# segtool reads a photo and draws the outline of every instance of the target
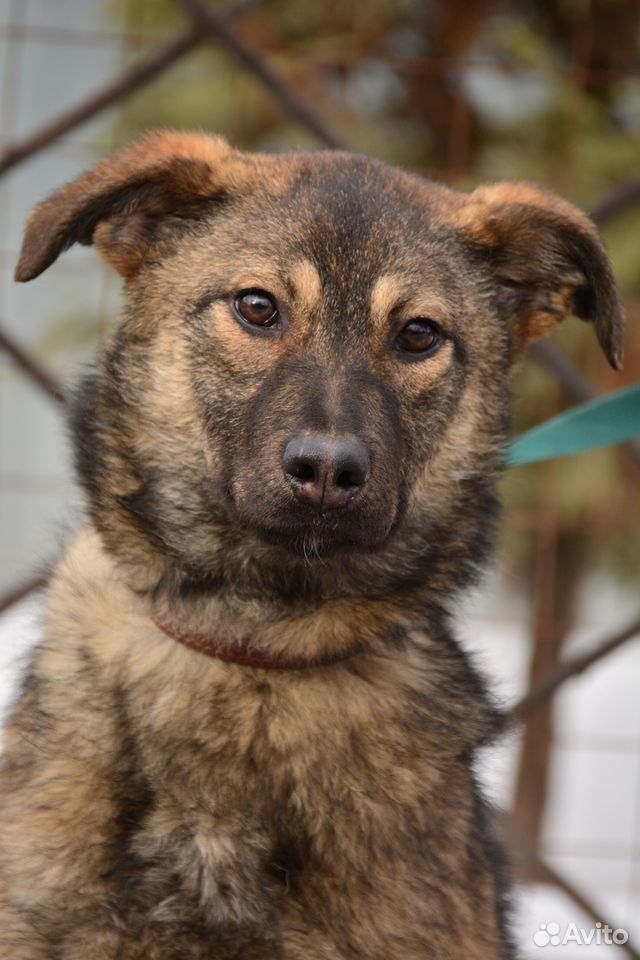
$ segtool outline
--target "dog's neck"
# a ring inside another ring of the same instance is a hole
[[[363,652],[381,651],[394,647],[400,635],[415,627],[437,631],[441,625],[442,614],[430,610],[423,593],[417,588],[413,591],[386,591],[382,596],[365,596],[349,595],[300,603],[289,609],[268,599],[256,600],[254,596],[241,596],[228,590],[180,596],[175,593],[147,593],[140,595],[147,614],[160,630],[185,646],[217,659],[282,670],[296,670],[339,663]]]
[[[422,620],[405,605],[388,598],[378,600],[352,597],[338,599],[311,606],[306,610],[288,614],[250,602],[229,602],[229,598],[201,598],[189,602],[155,598],[146,604],[149,616],[158,628],[184,646],[218,659],[267,669],[300,670],[333,665],[393,642],[399,630]]]
[[[388,590],[378,596],[348,595],[298,603],[289,609],[269,598],[258,599],[229,590],[204,591],[181,595],[176,591],[157,591],[134,577],[142,566],[123,564],[97,531],[89,527],[85,533],[97,555],[113,576],[135,596],[148,617],[164,633],[182,644],[209,656],[246,663],[249,657],[253,664],[280,669],[298,669],[345,660],[361,650],[379,650],[394,645],[395,638],[404,631],[416,627],[439,632],[444,611],[430,605],[427,588]]]
[[[186,631],[174,623],[153,615],[152,620],[158,628],[181,644],[201,654],[238,665],[254,668],[291,671],[328,667],[352,658],[365,650],[362,643],[355,641],[350,649],[331,653],[311,655],[298,655],[288,654],[284,651],[279,652],[254,646],[249,639],[231,641],[218,635]]]

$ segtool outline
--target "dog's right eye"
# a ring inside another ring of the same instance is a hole
[[[279,312],[274,298],[267,292],[258,289],[242,290],[233,298],[233,307],[236,314],[240,319],[253,326],[262,327],[272,327],[279,318]]]

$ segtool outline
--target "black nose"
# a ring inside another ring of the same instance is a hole
[[[354,438],[339,438],[322,434],[301,434],[291,439],[285,448],[283,462],[285,476],[298,499],[322,510],[334,509],[344,506],[363,488],[370,476],[370,458],[366,445]]]

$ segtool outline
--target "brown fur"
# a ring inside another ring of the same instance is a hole
[[[495,185],[465,195],[345,153],[247,157],[207,136],[158,131],[106,161],[37,207],[28,223],[16,278],[31,279],[74,242],[93,243],[126,280],[127,308],[77,399],[74,419],[77,465],[89,499],[89,519],[57,566],[47,601],[46,628],[9,724],[0,785],[0,959],[5,960],[272,960],[504,959],[513,955],[505,924],[500,857],[473,775],[474,754],[499,728],[499,715],[449,629],[457,596],[487,558],[496,509],[494,488],[508,425],[508,373],[523,347],[572,311],[593,322],[611,363],[621,362],[621,313],[606,256],[592,226],[576,209],[526,184]],[[331,515],[298,503],[282,476],[282,448],[297,430],[357,436],[371,451],[371,477],[356,499]],[[289,671],[228,664],[179,645],[153,623],[153,615],[279,657],[347,657],[329,666]],[[249,329],[232,313],[234,291],[263,288],[277,298],[281,319],[272,331]],[[427,359],[402,355],[396,336],[412,318],[428,316],[443,328],[441,347]]]

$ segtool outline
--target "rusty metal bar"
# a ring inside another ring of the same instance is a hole
[[[18,603],[34,592],[46,586],[48,578],[44,576],[37,576],[10,590],[0,598],[0,615],[2,614],[12,606]]]
[[[584,376],[564,353],[553,345],[545,341],[540,341],[531,345],[528,352],[530,357],[546,369],[560,381],[570,396],[578,402],[585,402],[595,397],[596,392],[589,380]]]
[[[20,142],[7,148],[0,158],[0,177],[20,162],[37,153],[67,133],[148,82],[159,73],[195,47],[200,41],[200,34],[196,29],[190,29],[172,40],[147,58],[127,69],[115,80],[71,109]]]
[[[45,370],[35,361],[0,327],[0,349],[7,354],[26,377],[37,386],[51,399],[57,403],[64,406],[66,402],[64,391],[62,387],[54,377]]]
[[[640,201],[640,175],[634,175],[623,182],[604,195],[590,212],[591,219],[599,226],[603,226],[607,222],[619,214]]]
[[[548,700],[562,684],[573,677],[577,676],[628,641],[640,635],[640,617],[624,629],[598,644],[589,652],[574,657],[562,663],[543,680],[534,687],[509,710],[508,717],[509,722],[517,722],[537,708],[542,703]]]
[[[149,56],[134,64],[113,81],[21,142],[8,147],[0,157],[0,177],[22,161],[42,150],[64,135],[144,85],[193,49],[206,38],[202,28],[195,24],[172,39]],[[225,27],[228,19],[244,15],[260,5],[265,0],[239,0],[215,14]]]
[[[251,48],[235,31],[219,12],[207,6],[199,0],[178,0],[179,5],[192,16],[195,22],[210,35],[216,38],[223,47],[244,67],[246,71],[256,77],[281,105],[286,113],[315,135],[325,146],[335,149],[344,149],[345,145],[314,109],[301,98],[290,85],[281,79],[259,52]]]

